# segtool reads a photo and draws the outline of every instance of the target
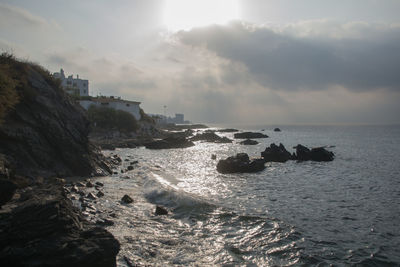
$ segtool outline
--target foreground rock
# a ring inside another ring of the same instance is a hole
[[[149,149],[168,149],[181,148],[185,148],[190,147],[196,145],[191,141],[188,140],[184,137],[180,137],[172,136],[161,140],[158,140],[151,142],[145,144],[145,147]]]
[[[248,139],[245,140],[240,142],[240,144],[245,145],[256,145],[260,143],[254,140]]]
[[[229,173],[249,173],[258,172],[264,170],[265,168],[263,159],[258,159],[250,160],[248,155],[245,153],[239,153],[235,156],[229,157],[228,158],[224,160],[220,160],[217,165],[217,171],[224,174]]]
[[[307,161],[309,160],[321,162],[329,161],[333,161],[334,157],[334,153],[329,151],[322,147],[314,148],[311,149],[311,150],[304,146],[300,144],[296,146],[296,159],[300,161]]]
[[[268,135],[262,134],[263,133],[253,132],[243,132],[241,133],[235,133],[234,136],[235,139],[251,139],[264,138],[268,138]]]
[[[0,266],[112,266],[116,266],[116,257],[120,247],[119,243],[108,231],[90,224],[84,220],[79,210],[73,206],[70,200],[63,196],[62,185],[44,185],[32,189],[34,193],[22,201],[10,204],[5,206],[8,210],[0,213]],[[17,205],[13,210],[10,205]]]
[[[12,199],[17,188],[17,187],[12,181],[4,179],[0,179],[0,210],[2,206],[3,205]]]
[[[287,151],[285,147],[281,144],[278,146],[273,143],[270,145],[271,146],[266,148],[264,152],[261,152],[261,156],[264,158],[265,162],[285,162],[289,160],[293,159],[293,156]]]
[[[129,196],[128,195],[124,195],[121,200],[122,203],[124,203],[128,204],[133,203],[133,199]]]
[[[213,132],[203,132],[205,133],[198,134],[190,139],[192,140],[190,141],[203,141],[215,143],[230,143],[234,142],[230,139],[226,137],[222,137],[218,135]]]

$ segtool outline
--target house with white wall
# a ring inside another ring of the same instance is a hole
[[[75,78],[71,75],[67,77],[66,77],[63,69],[60,69],[60,72],[55,72],[53,75],[54,78],[60,79],[61,83],[61,86],[65,89],[67,93],[74,95],[84,96],[88,96],[89,94],[89,81],[84,79],[80,79],[78,74],[76,78]]]
[[[140,110],[140,102],[124,100],[119,97],[117,98],[112,96],[110,97],[101,97],[93,98],[90,100],[80,100],[79,102],[81,106],[87,110],[88,110],[91,105],[93,105],[99,107],[107,107],[128,112],[133,115],[136,119],[136,120],[140,120],[141,119]]]

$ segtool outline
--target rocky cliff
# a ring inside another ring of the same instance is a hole
[[[8,55],[1,55],[0,64],[1,81],[0,94],[11,88],[5,88],[4,84],[13,86],[12,90],[17,92],[18,102],[3,113],[3,121],[0,127],[0,154],[4,154],[17,175],[34,177],[39,176],[45,177],[56,176],[79,176],[107,174],[110,170],[103,157],[88,141],[89,123],[83,111],[71,100],[65,94],[58,84],[47,71],[37,65],[18,61]]]

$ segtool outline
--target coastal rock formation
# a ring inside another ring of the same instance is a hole
[[[262,134],[263,133],[253,132],[243,132],[241,133],[235,133],[234,136],[235,139],[249,139],[264,138],[268,138],[268,135]]]
[[[229,173],[249,173],[261,171],[265,169],[264,163],[264,159],[258,159],[250,160],[248,155],[245,153],[239,153],[235,156],[229,157],[228,158],[224,160],[220,160],[217,165],[217,171],[224,174]]]
[[[226,133],[237,132],[240,130],[229,128],[225,129],[216,130],[218,131],[216,132]]]
[[[116,266],[116,256],[120,247],[119,243],[108,231],[90,224],[84,220],[80,212],[63,194],[63,189],[61,185],[47,184],[37,188],[33,188],[34,193],[16,203],[11,203],[17,207],[12,209],[7,206],[8,210],[0,213],[0,266],[6,266]]]
[[[89,123],[82,109],[69,98],[48,72],[36,65],[20,62],[9,56],[1,55],[0,60],[0,69],[2,76],[13,80],[16,85],[14,89],[18,96],[18,102],[8,110],[0,127],[0,153],[7,155],[14,164],[16,174],[23,176],[40,176],[44,177],[57,176],[71,176],[106,175],[110,173],[110,168],[101,154],[88,142]]]
[[[333,161],[334,157],[334,153],[330,151],[329,151],[322,147],[312,148],[311,150],[304,146],[300,144],[296,146],[296,159],[300,161],[307,161],[309,160],[322,162],[323,161]]]
[[[190,141],[203,141],[215,143],[232,143],[233,141],[226,137],[222,137],[218,135],[213,132],[210,132],[206,131],[206,132],[198,134],[190,139],[192,140]]]
[[[265,162],[285,162],[289,160],[293,159],[292,155],[287,151],[285,147],[281,144],[278,146],[273,143],[270,145],[271,146],[266,148],[264,152],[261,152],[261,156],[264,158]]]
[[[194,146],[193,142],[188,140],[184,137],[180,137],[173,136],[160,140],[153,141],[145,144],[146,149],[166,149],[181,148],[185,148],[189,147]]]
[[[248,139],[245,140],[240,142],[240,144],[245,145],[256,145],[260,143],[254,140]]]
[[[281,132],[281,129],[279,128],[274,128],[274,132]]]
[[[0,210],[2,206],[3,205],[12,199],[17,188],[17,187],[12,181],[5,179],[0,179]]]

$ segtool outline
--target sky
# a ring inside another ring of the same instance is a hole
[[[147,0],[120,0],[116,1],[96,0],[77,1],[43,0],[0,0],[0,51],[14,53],[18,58],[38,63],[55,73],[62,67],[67,75],[76,75],[89,80],[90,95],[120,96],[125,99],[142,102],[141,106],[148,113],[163,114],[165,105],[167,114],[183,113],[192,122],[235,124],[400,124],[400,15],[400,1],[396,0]]]

